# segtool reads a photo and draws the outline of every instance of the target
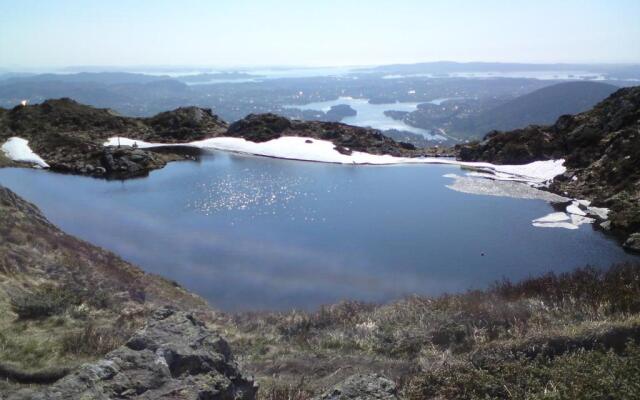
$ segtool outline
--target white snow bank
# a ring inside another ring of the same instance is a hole
[[[42,158],[32,151],[28,144],[27,140],[17,137],[11,137],[3,144],[1,148],[5,155],[10,159],[17,162],[22,162],[31,163],[43,168],[48,168],[49,166]]]
[[[335,145],[331,142],[305,137],[282,137],[265,142],[257,143],[240,138],[226,137],[220,137],[180,144],[152,143],[124,138],[113,137],[103,144],[109,146],[124,145],[131,146],[136,145],[140,148],[147,148],[163,146],[185,146],[242,153],[256,155],[287,159],[347,164],[368,164],[379,165],[402,164],[442,164],[457,165],[477,170],[484,177],[499,180],[512,180],[524,182],[537,186],[542,186],[558,175],[564,173],[567,169],[563,166],[564,160],[539,161],[524,165],[497,165],[480,162],[462,162],[447,158],[422,157],[418,158],[398,157],[387,155],[377,155],[355,151],[350,155],[342,154],[335,150]]]

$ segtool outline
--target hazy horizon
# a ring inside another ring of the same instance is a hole
[[[354,1],[296,2],[292,0],[207,2],[195,0],[180,2],[143,0],[135,3],[61,0],[57,2],[40,2],[32,0],[11,3],[0,0],[3,11],[0,15],[0,67],[6,69],[49,69],[84,66],[138,68],[152,66],[214,68],[310,67],[364,66],[442,61],[556,64],[640,64],[640,25],[636,22],[640,14],[640,2],[627,0],[612,2],[597,0],[582,2],[572,0],[560,3],[546,0],[533,3],[492,1],[486,2],[458,1],[454,2],[406,0],[392,3],[376,0],[368,2],[365,6]]]
[[[314,65],[292,64],[239,65],[171,64],[102,65],[98,64],[90,65],[75,65],[41,66],[34,67],[28,66],[19,66],[13,67],[0,65],[0,71],[11,72],[52,73],[69,73],[88,72],[92,73],[105,72],[127,72],[138,73],[151,72],[156,73],[185,71],[200,72],[213,72],[218,71],[222,72],[270,70],[325,69],[346,69],[369,68],[396,65],[410,65],[443,63],[462,64],[498,64],[532,66],[556,66],[560,67],[569,66],[639,66],[640,62],[596,62],[592,63],[548,62],[522,62],[516,61],[508,62],[489,60],[458,61],[454,60],[425,60],[410,62],[392,62],[375,64],[343,65]]]

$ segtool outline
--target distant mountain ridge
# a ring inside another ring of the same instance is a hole
[[[446,100],[438,104],[420,104],[417,110],[400,117],[405,123],[422,129],[441,130],[452,136],[462,139],[477,139],[494,130],[511,130],[535,124],[540,125],[553,123],[560,115],[580,113],[589,109],[618,89],[617,86],[600,82],[586,81],[570,81],[549,85],[512,99],[495,98],[489,99],[460,98]]]
[[[598,73],[603,74],[612,79],[636,79],[640,78],[640,64],[597,64],[533,63],[476,62],[434,61],[436,62],[430,62],[406,64],[394,64],[365,68],[359,70],[374,73],[401,74],[440,74],[474,72],[496,72],[549,71],[562,71],[567,72],[582,71],[596,74]]]

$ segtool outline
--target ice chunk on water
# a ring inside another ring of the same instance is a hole
[[[566,221],[570,220],[570,216],[563,212],[555,212],[547,215],[543,217],[533,220],[533,222],[542,223],[558,222],[562,221]]]

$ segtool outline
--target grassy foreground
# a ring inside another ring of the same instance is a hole
[[[411,297],[385,305],[345,302],[320,308],[317,312],[222,314],[209,309],[204,301],[174,283],[144,272],[106,251],[65,234],[47,221],[37,208],[6,189],[0,188],[0,395],[22,385],[50,383],[85,361],[97,360],[122,343],[144,323],[147,314],[163,304],[193,312],[230,342],[233,352],[246,372],[254,374],[261,384],[260,399],[304,400],[358,372],[376,372],[396,380],[404,399],[552,399],[640,399],[640,264],[622,264],[603,270],[584,268],[561,275],[551,274],[514,283],[500,281],[487,290],[435,297]]]
[[[435,297],[412,297],[387,305],[346,302],[321,308],[318,312],[254,313],[220,316],[216,322],[232,344],[235,353],[247,371],[254,373],[262,384],[261,395],[263,399],[307,399],[320,390],[356,372],[380,372],[398,381],[403,398],[412,399],[640,399],[640,264],[622,264],[604,271],[588,267],[560,275],[550,274],[516,283],[498,282],[487,290]]]

